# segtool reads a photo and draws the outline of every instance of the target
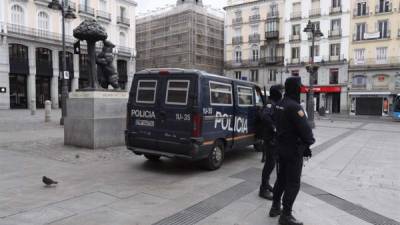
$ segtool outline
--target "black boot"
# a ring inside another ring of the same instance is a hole
[[[303,223],[299,221],[295,218],[293,216],[291,213],[284,213],[280,216],[279,223],[281,225],[303,225]]]
[[[276,217],[280,215],[281,215],[282,212],[280,204],[273,203],[271,208],[269,212],[269,216],[272,217]]]
[[[260,197],[268,200],[273,200],[273,194],[268,188],[260,187],[259,194]]]

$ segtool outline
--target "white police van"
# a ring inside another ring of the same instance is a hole
[[[221,166],[226,152],[255,144],[255,125],[257,110],[265,101],[261,94],[261,90],[256,84],[244,81],[236,80],[196,70],[176,69],[148,69],[135,74],[132,84],[127,107],[127,129],[125,133],[125,140],[128,149],[139,155],[143,155],[150,160],[158,160],[161,156],[173,158],[181,158],[203,162],[207,169],[214,170]]]

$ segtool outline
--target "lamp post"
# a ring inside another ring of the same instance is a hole
[[[284,86],[283,79],[283,73],[287,74],[291,71],[288,70],[287,61],[288,60],[285,60],[284,67],[281,67],[280,73],[281,73],[280,79],[280,83],[283,87]]]
[[[308,119],[309,123],[312,128],[315,128],[314,113],[314,96],[313,83],[315,79],[315,75],[319,68],[319,66],[318,65],[314,63],[315,39],[323,36],[323,34],[320,30],[319,27],[317,27],[309,20],[307,25],[304,30],[304,32],[305,32],[311,36],[312,42],[311,56],[311,60],[310,64],[306,66],[306,68],[310,75],[309,80],[309,86],[307,94],[307,109]]]
[[[60,120],[60,124],[64,126],[64,119],[66,115],[66,101],[68,97],[68,82],[67,82],[69,78],[66,73],[67,69],[66,62],[65,39],[65,19],[75,19],[76,15],[74,14],[72,9],[68,6],[68,10],[64,10],[67,5],[64,0],[61,1],[61,5],[59,0],[51,0],[53,1],[49,3],[48,8],[56,10],[60,10],[62,15],[62,74],[62,95],[61,99],[62,111],[62,115]]]

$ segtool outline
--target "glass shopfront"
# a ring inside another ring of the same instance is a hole
[[[36,108],[44,108],[46,100],[51,100],[51,79],[53,75],[52,56],[52,51],[48,49],[44,48],[36,48]]]
[[[23,45],[17,44],[9,44],[9,52],[10,72],[9,76],[10,90],[10,108],[15,109],[24,109],[28,108],[27,85],[27,78],[29,74],[28,48],[28,47]]]

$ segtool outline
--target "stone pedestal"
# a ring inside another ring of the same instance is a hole
[[[67,116],[64,121],[64,144],[69,145],[93,149],[124,145],[124,132],[126,124],[126,115],[128,96],[128,92],[100,91],[79,91],[71,93],[67,102]]]

